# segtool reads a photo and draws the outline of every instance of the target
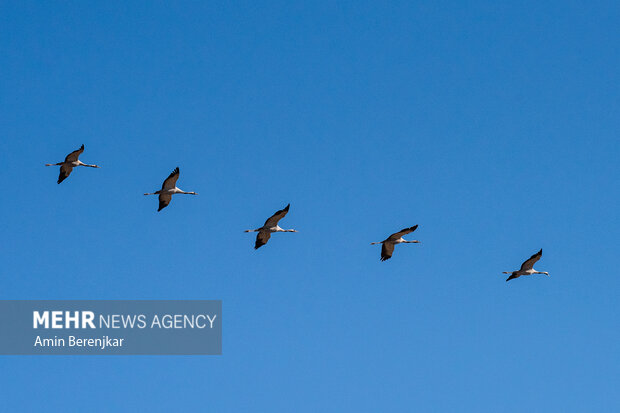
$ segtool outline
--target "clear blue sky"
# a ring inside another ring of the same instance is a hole
[[[0,357],[0,402],[6,411],[137,410],[330,412],[417,411],[610,411],[619,409],[618,244],[620,93],[620,6],[614,1],[334,2],[64,2],[0,2],[0,158],[2,169],[0,299],[223,299],[224,355],[197,357]],[[290,202],[292,207],[282,226],[298,228],[299,234],[275,234],[268,245],[254,252],[254,235],[242,233]],[[177,164],[181,168],[180,188],[200,193],[197,197],[179,196],[159,214],[156,199],[141,194],[156,189]],[[379,262],[379,247],[368,244],[414,223],[422,244],[398,246],[391,261]],[[81,159],[103,169],[79,169],[57,186],[57,171],[42,164],[59,161],[83,143],[87,147]],[[512,270],[541,247],[545,252],[537,267],[552,274],[507,282],[501,271]]]

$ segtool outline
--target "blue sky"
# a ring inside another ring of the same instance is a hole
[[[609,411],[620,408],[617,382],[620,365],[618,246],[620,87],[618,83],[620,10],[617,2],[323,2],[21,2],[0,2],[0,157],[5,185],[0,210],[3,236],[0,299],[223,299],[224,355],[197,357],[0,357],[3,411],[65,411],[69,408],[93,411],[356,411]],[[253,251],[253,235],[241,231],[258,225],[290,201],[292,210],[280,224],[300,230],[298,234],[276,234],[261,250]],[[159,214],[156,199],[141,194],[155,190],[176,165],[181,169],[179,188],[200,193],[197,197],[179,196]],[[422,244],[397,246],[393,259],[379,263],[380,247],[368,244],[414,223]],[[79,169],[57,186],[57,171],[42,164],[59,161],[83,143],[87,147],[80,160],[101,165],[102,169]],[[513,270],[541,247],[545,252],[537,267],[552,277],[524,277],[506,284],[502,271]]]

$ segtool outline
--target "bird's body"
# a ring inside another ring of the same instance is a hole
[[[174,194],[183,194],[198,195],[194,192],[187,192],[180,189],[176,187],[176,183],[178,179],[180,172],[178,166],[166,179],[162,185],[162,189],[151,193],[146,193],[143,195],[159,195],[159,203],[158,212],[169,205]]]
[[[92,164],[87,164],[82,162],[78,159],[80,155],[84,150],[84,144],[79,149],[74,151],[67,155],[64,161],[59,163],[51,164],[46,164],[46,166],[60,166],[60,172],[59,177],[57,183],[59,184],[65,180],[72,172],[74,167],[82,166],[96,168],[100,168],[99,166]]]
[[[255,243],[255,250],[266,244],[270,238],[271,234],[277,232],[299,232],[293,229],[285,229],[281,228],[278,224],[279,220],[283,218],[288,212],[290,207],[289,203],[284,209],[276,211],[270,218],[268,218],[263,226],[257,229],[245,230],[245,232],[258,232]]]
[[[402,243],[420,243],[420,241],[416,240],[409,241],[404,239],[403,236],[410,233],[414,231],[418,228],[418,225],[408,228],[405,228],[398,232],[390,235],[388,238],[383,241],[379,242],[374,242],[370,245],[382,244],[381,261],[385,261],[391,258],[394,250],[395,245]]]
[[[535,274],[543,274],[549,276],[549,272],[541,272],[534,269],[533,266],[540,259],[542,255],[542,248],[540,251],[533,255],[527,260],[522,264],[520,269],[516,271],[508,272],[502,272],[505,274],[512,274],[505,280],[508,281],[517,278],[521,276],[527,276]]]

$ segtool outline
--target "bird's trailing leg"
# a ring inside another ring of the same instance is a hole
[[[60,163],[45,164],[45,166],[58,166],[63,165],[63,162],[58,162]]]

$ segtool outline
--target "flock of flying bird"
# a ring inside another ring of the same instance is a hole
[[[267,243],[273,232],[299,232],[294,229],[283,229],[278,225],[279,221],[288,214],[290,203],[285,208],[277,211],[265,221],[264,225],[259,228],[246,230],[245,232],[258,232],[255,243],[255,250]],[[179,189],[176,185],[180,172],[178,166],[164,181],[161,189],[152,193],[147,193],[143,195],[159,195],[159,211],[168,206],[172,199],[172,195],[179,194],[197,195],[197,192],[187,192]],[[370,243],[371,245],[382,244],[381,261],[385,261],[391,258],[396,244],[407,243],[421,243],[417,240],[406,241],[403,236],[413,232],[417,229],[419,225],[415,225],[392,234],[383,241]],[[60,172],[57,183],[63,182],[71,173],[74,167],[82,166],[96,168],[100,166],[80,162],[79,157],[84,151],[84,144],[81,147],[67,155],[64,161],[53,164],[46,164],[46,166],[60,166]],[[532,267],[542,257],[542,249],[521,264],[520,270],[502,273],[511,275],[505,280],[508,281],[525,275],[542,274],[549,276],[549,272],[539,272]]]

